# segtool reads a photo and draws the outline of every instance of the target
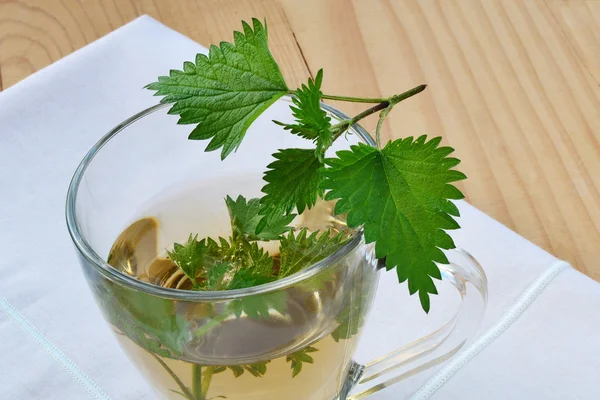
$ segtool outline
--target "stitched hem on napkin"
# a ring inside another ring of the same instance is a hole
[[[415,393],[410,400],[427,400],[460,370],[464,366],[506,331],[540,295],[557,275],[570,266],[567,262],[560,260],[539,276],[534,283],[532,283],[517,301],[503,316],[496,324],[481,336],[473,343],[454,358]]]
[[[61,351],[27,319],[4,297],[0,293],[0,309],[22,330],[35,342],[40,346],[64,369],[95,399],[100,400],[110,400],[109,396],[70,359]]]

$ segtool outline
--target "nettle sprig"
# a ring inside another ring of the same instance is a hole
[[[222,160],[239,148],[250,125],[278,99],[286,95],[292,95],[294,124],[277,123],[290,132],[315,143],[313,149],[292,148],[279,150],[264,175],[263,197],[252,204],[254,214],[249,237],[260,237],[272,227],[315,205],[317,199],[336,200],[334,214],[345,214],[349,228],[363,228],[366,243],[375,243],[376,257],[386,259],[387,270],[395,269],[400,282],[408,281],[409,294],[418,293],[423,308],[427,313],[430,308],[430,295],[438,293],[433,280],[442,278],[436,263],[448,264],[442,249],[452,249],[456,245],[445,231],[459,227],[454,218],[460,215],[452,200],[463,199],[463,194],[451,183],[464,179],[466,175],[454,169],[460,161],[450,156],[454,149],[440,145],[441,138],[409,137],[381,143],[381,127],[389,113],[398,103],[423,91],[426,85],[418,86],[406,92],[386,98],[362,98],[326,95],[321,92],[323,71],[319,70],[314,79],[294,90],[288,87],[269,49],[267,26],[254,18],[251,25],[242,21],[243,32],[234,32],[234,42],[211,46],[208,55],[198,54],[194,62],[185,62],[182,70],[174,70],[147,86],[165,103],[173,103],[168,113],[179,115],[179,124],[195,125],[189,136],[191,140],[209,140],[206,151],[221,150]],[[380,113],[375,133],[376,147],[361,143],[336,153],[335,157],[325,158],[326,150],[354,124],[375,113]],[[352,118],[334,124],[319,103],[324,99],[376,104]],[[219,245],[207,241],[197,245],[209,254]],[[219,282],[216,275],[209,282]]]

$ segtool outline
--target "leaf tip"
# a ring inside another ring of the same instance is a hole
[[[419,298],[424,312],[428,314],[430,310],[430,300],[429,293],[423,290],[419,290]]]

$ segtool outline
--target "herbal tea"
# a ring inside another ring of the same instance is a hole
[[[105,287],[105,292],[96,294],[110,312],[105,316],[114,325],[118,340],[132,360],[165,398],[253,400],[297,399],[331,400],[340,397],[358,339],[363,316],[373,289],[374,265],[364,260],[364,254],[351,265],[346,262],[336,268],[322,272],[306,282],[291,289],[227,302],[176,302],[145,297],[138,292],[124,290],[116,285]],[[121,271],[138,279],[159,286],[183,290],[191,290],[208,284],[187,274],[175,260],[173,242],[184,242],[190,231],[190,224],[195,220],[199,237],[231,234],[227,247],[235,246],[236,223],[231,214],[237,206],[228,201],[228,207],[207,204],[199,209],[207,215],[198,215],[198,202],[213,197],[195,188],[154,201],[143,215],[154,215],[139,219],[123,231],[112,246],[109,257],[110,264]],[[302,265],[296,271],[310,266],[329,245],[315,232],[330,232],[328,238],[342,235],[334,248],[339,249],[353,234],[341,219],[332,216],[330,203],[321,201],[293,221],[294,230],[283,237],[278,247],[276,241],[257,241],[259,248],[272,259],[270,266],[276,274],[289,267],[291,255]],[[353,296],[341,296],[351,284],[355,291]],[[206,268],[219,268],[221,259]],[[222,279],[235,281],[235,273]],[[197,221],[214,221],[210,226]],[[220,212],[229,209],[229,214]]]
[[[223,398],[234,400],[326,400],[338,399],[350,365],[350,359],[358,339],[357,336],[336,342],[332,337],[328,336],[298,351],[271,360],[267,359],[250,365],[234,364],[224,366],[209,366],[160,356],[143,349],[123,336],[118,336],[120,344],[148,381],[167,399],[214,399]],[[302,370],[294,377],[291,366],[293,362],[302,363]],[[193,392],[194,385],[200,387],[200,396],[196,397]],[[184,392],[182,387],[191,388]],[[276,335],[275,328],[272,335]]]
[[[443,251],[456,247],[446,230],[457,229],[458,209],[451,200],[464,198],[453,183],[466,177],[454,168],[460,161],[450,156],[454,149],[440,145],[441,139],[424,136],[382,141],[382,124],[397,104],[425,90],[426,84],[392,96],[380,98],[349,97],[322,93],[323,69],[297,88],[289,87],[269,49],[267,24],[253,18],[251,24],[242,21],[242,32],[234,32],[234,41],[211,46],[209,51],[146,86],[170,106],[167,114],[179,116],[178,125],[195,126],[185,133],[160,123],[159,107],[147,110],[122,124],[89,153],[74,178],[67,202],[68,226],[81,253],[84,272],[107,321],[115,328],[123,347],[163,396],[192,400],[209,399],[346,399],[346,391],[358,381],[351,357],[377,282],[377,256],[418,298],[425,313],[430,310],[430,296],[437,294],[435,281],[443,278],[439,265],[450,263]],[[250,130],[262,113],[287,95],[291,106],[275,116],[278,133],[264,126]],[[321,104],[324,98],[372,105],[350,118]],[[220,161],[179,146],[182,132],[191,140],[208,141],[205,152],[220,150]],[[374,114],[380,115],[373,139],[355,124]],[[138,211],[145,198],[153,201],[130,226],[114,226]],[[382,375],[375,361],[365,368],[366,379]],[[108,256],[109,268],[97,258],[118,235]],[[343,144],[349,130],[360,134],[361,142]],[[203,186],[177,191],[172,185],[191,181]],[[399,377],[392,377],[362,393],[378,391]],[[248,150],[238,165],[231,158],[238,149]],[[85,181],[86,190],[80,192],[81,174],[92,179]],[[79,241],[81,226],[90,231]],[[244,197],[238,193],[253,193],[255,197]],[[95,241],[92,252],[86,245]],[[266,144],[279,144],[271,150]]]

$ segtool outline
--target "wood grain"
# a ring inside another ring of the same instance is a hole
[[[463,160],[462,169],[470,178],[462,186],[469,202],[552,253],[568,261],[593,278],[600,280],[600,38],[600,2],[589,0],[302,0],[261,1],[129,0],[0,0],[0,88],[5,88],[140,15],[146,13],[204,45],[229,38],[241,19],[263,15],[269,20],[271,46],[290,85],[295,85],[324,67],[326,93],[366,96],[388,95],[426,82],[430,89],[393,112],[385,135],[396,137],[421,134],[442,135]],[[362,109],[358,104],[335,104],[350,114]],[[373,128],[375,121],[367,121],[367,128]]]

